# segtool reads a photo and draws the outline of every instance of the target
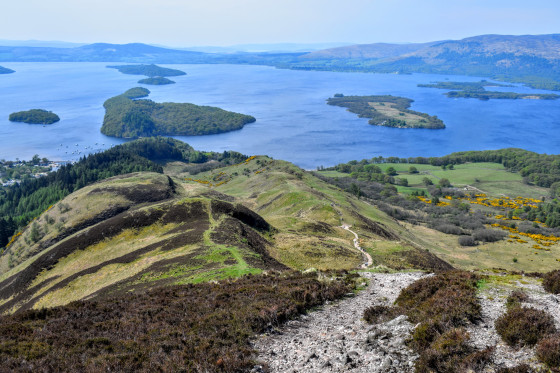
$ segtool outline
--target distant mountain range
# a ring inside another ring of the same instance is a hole
[[[441,42],[432,42],[430,43],[418,43],[396,44],[384,43],[362,44],[352,45],[326,49],[309,53],[302,58],[311,59],[373,59],[396,57],[406,54],[415,52]]]
[[[528,35],[520,36],[486,35],[472,37],[456,41],[452,40],[421,44],[368,44],[329,49],[307,54],[301,57],[299,63],[293,64],[290,68],[314,70],[407,73],[415,72],[483,76],[501,80],[525,83],[536,88],[560,90],[560,33],[550,35]]]
[[[383,43],[352,45],[309,52],[281,52],[280,46],[274,50],[266,52],[236,52],[231,49],[214,49],[215,53],[210,53],[199,51],[171,49],[138,43],[120,45],[99,43],[70,48],[65,48],[18,46],[0,46],[0,62],[41,62],[45,61],[90,62],[167,63],[223,63],[268,65],[284,68],[307,70],[395,73],[424,73],[457,74],[487,77],[500,80],[524,83],[536,88],[560,90],[560,33],[550,35],[528,35],[520,36],[486,35],[472,37],[456,41],[452,40],[415,44],[389,44]],[[294,45],[283,45],[288,49],[292,49]],[[213,49],[204,48],[207,52]]]

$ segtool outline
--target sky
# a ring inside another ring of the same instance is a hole
[[[353,43],[395,42],[423,42],[448,39],[455,39],[484,34],[541,34],[560,33],[560,1],[555,0],[299,0],[4,0],[1,7],[3,16],[0,25],[0,40],[55,40],[82,43],[104,42],[115,43],[139,42],[177,47],[200,46],[226,46],[239,44],[348,42]]]

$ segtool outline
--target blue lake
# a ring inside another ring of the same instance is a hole
[[[178,84],[163,86],[145,86],[152,92],[149,98],[158,102],[189,102],[200,105],[209,105],[255,116],[258,120],[238,131],[213,136],[176,137],[198,149],[216,151],[233,150],[248,154],[266,154],[278,159],[287,160],[307,169],[378,156],[441,156],[455,151],[495,149],[510,147],[518,147],[542,153],[557,154],[560,148],[560,101],[528,100],[503,100],[449,99],[440,89],[418,88],[416,84],[442,80],[477,81],[481,78],[421,74],[403,75],[291,71],[261,66],[219,65],[161,65],[182,70],[189,75],[171,78]],[[0,159],[29,159],[35,154],[55,160],[74,160],[86,154],[99,151],[124,141],[107,137],[99,132],[104,114],[103,101],[137,85],[142,76],[125,75],[106,67],[107,63],[1,63],[6,67],[16,70],[16,74],[0,75]],[[336,93],[351,95],[370,95],[391,94],[415,99],[411,109],[436,115],[445,122],[447,128],[443,130],[398,129],[373,126],[342,108],[326,105],[325,100]],[[8,122],[10,112],[38,108],[54,111],[61,117],[61,122],[48,126]],[[522,87],[506,89],[518,92],[551,93]]]

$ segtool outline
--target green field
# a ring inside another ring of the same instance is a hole
[[[548,190],[534,185],[529,185],[523,182],[521,175],[506,170],[503,165],[496,163],[469,163],[457,165],[451,170],[440,167],[425,164],[393,163],[376,164],[385,172],[389,167],[393,167],[398,173],[394,178],[407,178],[409,187],[398,187],[399,192],[406,193],[411,193],[416,190],[427,190],[422,180],[426,177],[430,179],[436,186],[441,178],[447,178],[454,187],[462,187],[471,186],[490,196],[504,196],[515,197],[519,196],[537,198],[548,195]],[[320,171],[320,174],[329,177],[347,177],[350,175],[334,171]],[[415,174],[411,174],[408,169],[412,166],[415,167],[419,172]]]

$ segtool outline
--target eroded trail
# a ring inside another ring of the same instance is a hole
[[[361,248],[360,244],[359,243],[359,237],[357,233],[351,230],[349,225],[345,224],[344,223],[341,227],[346,230],[352,233],[355,237],[353,240],[354,247],[362,253],[366,260],[365,261],[365,262],[359,267],[364,269],[370,267],[373,263],[373,261],[371,255]]]
[[[270,335],[262,335],[253,344],[259,352],[257,360],[265,362],[273,372],[412,372],[416,354],[405,345],[405,340],[414,326],[408,322],[406,316],[400,316],[393,320],[373,326],[362,320],[364,310],[373,305],[391,305],[402,289],[426,274],[420,273],[406,273],[382,274],[362,273],[362,276],[369,279],[371,285],[353,297],[325,306],[320,310],[288,323],[277,332]]]

